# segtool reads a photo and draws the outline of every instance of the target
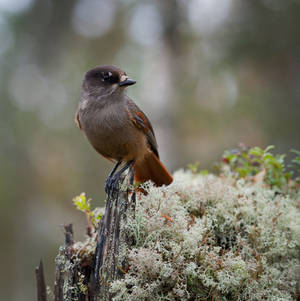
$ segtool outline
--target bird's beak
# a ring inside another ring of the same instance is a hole
[[[121,81],[119,82],[119,86],[127,86],[132,85],[136,83],[136,81],[131,79],[126,76],[123,75],[121,78]]]

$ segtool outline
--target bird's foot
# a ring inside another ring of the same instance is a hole
[[[108,196],[110,196],[116,188],[118,184],[119,178],[120,177],[113,176],[112,177],[108,177],[106,180],[105,187],[105,191]]]
[[[108,196],[110,196],[117,187],[117,185],[123,173],[129,168],[131,168],[134,163],[134,161],[132,160],[128,162],[127,162],[124,167],[120,169],[118,173],[114,174],[114,173],[117,168],[121,163],[121,161],[118,161],[118,162],[111,173],[106,180],[105,186],[105,190]],[[133,181],[133,178],[132,179]]]

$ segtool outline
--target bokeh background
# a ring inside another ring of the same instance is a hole
[[[300,149],[300,33],[300,0],[264,0],[250,1],[228,0],[165,0],[161,1],[115,0],[0,0],[0,221],[1,247],[0,300],[35,300],[35,278],[34,269],[42,256],[45,264],[47,282],[53,287],[54,275],[54,260],[58,247],[63,241],[62,223],[74,222],[76,240],[84,238],[85,220],[84,215],[76,211],[72,204],[72,198],[85,190],[95,205],[104,205],[104,180],[112,166],[95,152],[73,122],[80,94],[80,87],[84,72],[99,64],[114,64],[119,66],[139,83],[128,89],[128,93],[149,116],[155,129],[162,159],[170,170],[174,171],[198,160],[201,168],[208,168],[219,159],[224,150],[234,148],[239,142],[264,147],[274,143],[278,152],[288,152],[292,148]]]

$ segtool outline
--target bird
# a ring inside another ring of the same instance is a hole
[[[106,194],[115,188],[122,174],[127,170],[134,173],[134,180],[138,183],[143,183],[150,180],[157,186],[168,185],[173,181],[172,175],[170,173],[159,159],[158,147],[153,128],[150,121],[143,111],[136,105],[132,99],[128,97],[126,91],[128,86],[134,85],[137,82],[128,77],[126,73],[119,68],[113,65],[107,65],[103,66],[98,66],[86,72],[83,81],[81,91],[81,96],[75,117],[75,121],[95,150],[105,158],[116,163],[106,180],[105,187]]]

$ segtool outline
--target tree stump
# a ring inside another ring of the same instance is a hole
[[[107,198],[104,216],[101,218],[98,229],[93,232],[87,231],[88,237],[85,242],[75,242],[73,239],[73,233],[72,224],[64,225],[65,233],[65,244],[60,247],[58,255],[56,259],[56,277],[54,289],[54,301],[84,301],[111,300],[112,296],[109,291],[110,283],[115,280],[120,278],[126,273],[127,265],[127,249],[133,242],[132,238],[128,235],[126,229],[129,219],[134,218],[135,212],[135,192],[130,191],[128,188],[122,189],[124,185],[119,185]],[[46,288],[44,279],[42,263],[36,270],[38,301],[46,301]],[[125,182],[123,177],[120,182]]]

